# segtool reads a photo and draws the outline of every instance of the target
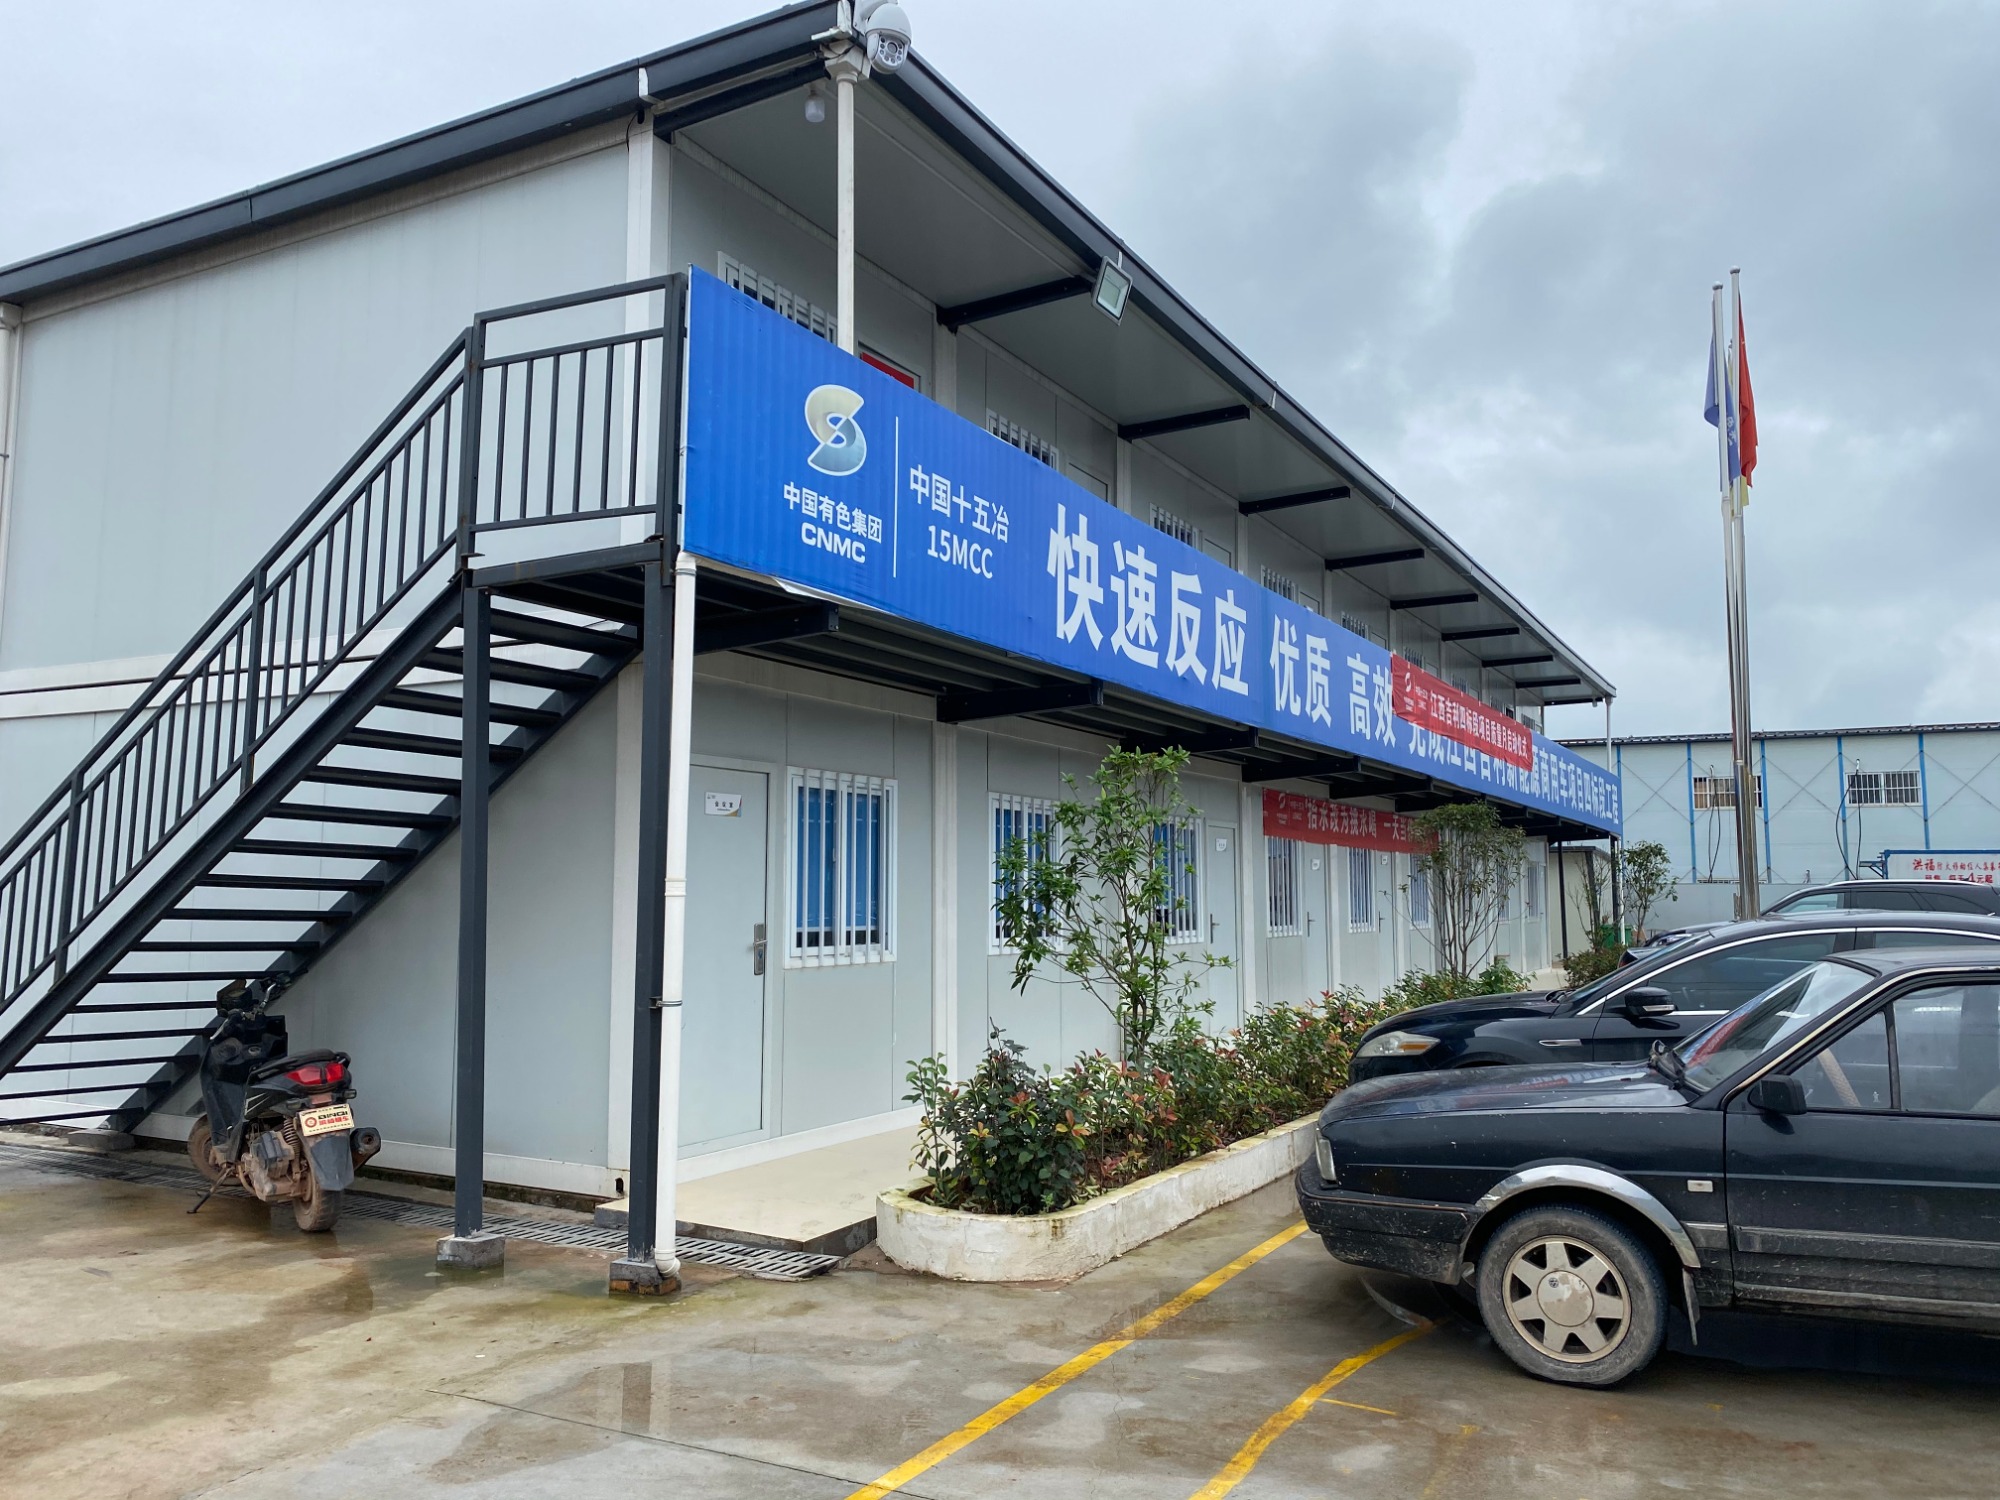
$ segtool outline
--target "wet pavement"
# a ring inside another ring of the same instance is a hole
[[[429,1232],[358,1218],[310,1238],[255,1203],[218,1200],[190,1219],[181,1196],[155,1188],[56,1175],[0,1164],[0,1495],[28,1497],[464,1497],[677,1495],[842,1500],[895,1473],[896,1494],[931,1497],[1352,1497],[1911,1496],[2000,1496],[2000,1342],[1709,1318],[1704,1358],[1673,1352],[1620,1391],[1572,1392],[1520,1376],[1473,1326],[1442,1315],[1433,1327],[1383,1297],[1302,1234],[1283,1183],[1215,1213],[1069,1286],[959,1286],[903,1275],[868,1252],[845,1270],[807,1283],[777,1283],[697,1270],[684,1296],[662,1304],[608,1299],[602,1256],[514,1243],[503,1273],[436,1273]]]

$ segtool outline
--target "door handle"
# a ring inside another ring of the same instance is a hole
[[[1211,946],[1214,943],[1216,930],[1219,924],[1218,919],[1212,915],[1209,917],[1209,927],[1208,942]]]
[[[1313,914],[1309,911],[1306,915],[1306,922],[1305,935],[1309,937],[1312,933],[1313,919]]]
[[[753,976],[762,976],[766,973],[767,951],[767,927],[765,923],[758,923],[753,926],[752,954]]]

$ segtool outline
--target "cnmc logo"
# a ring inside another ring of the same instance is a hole
[[[828,384],[813,388],[805,402],[805,421],[819,445],[807,460],[816,471],[835,476],[851,475],[862,467],[866,457],[866,438],[854,419],[863,402],[862,396],[843,386]]]

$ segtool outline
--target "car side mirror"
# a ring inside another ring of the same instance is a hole
[[[1629,991],[1621,998],[1620,1007],[1623,1014],[1632,1019],[1657,1019],[1673,1015],[1676,1006],[1666,989],[1656,986],[1639,986]]]
[[[1808,1108],[1804,1086],[1795,1076],[1772,1074],[1762,1078],[1752,1085],[1746,1096],[1748,1104],[1753,1108],[1767,1113],[1785,1115],[1800,1115],[1806,1113]]]

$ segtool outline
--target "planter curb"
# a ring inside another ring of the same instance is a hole
[[[877,1199],[877,1241],[884,1254],[903,1267],[948,1279],[983,1282],[1064,1280],[1092,1270],[1210,1210],[1284,1177],[1311,1157],[1318,1112],[1211,1152],[1057,1213],[1027,1216],[977,1214],[937,1208],[916,1195],[929,1184],[925,1179],[882,1193]]]

